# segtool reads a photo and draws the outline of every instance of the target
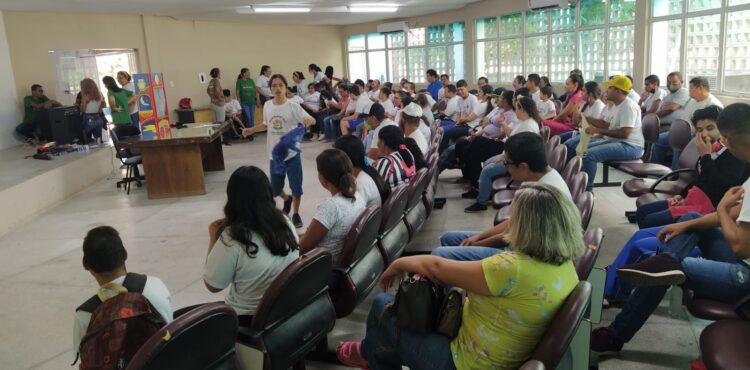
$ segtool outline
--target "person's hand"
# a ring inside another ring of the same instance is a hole
[[[717,207],[717,210],[722,209],[729,211],[729,210],[742,202],[744,197],[744,190],[742,186],[736,186],[729,189],[722,198]]]
[[[397,265],[394,263],[389,266],[383,273],[380,278],[379,283],[381,288],[384,292],[389,290],[394,284],[396,280],[400,280],[403,276],[404,272],[395,267]]]
[[[122,112],[123,110],[123,108],[118,106],[119,107],[115,107],[113,110],[116,112]]]
[[[227,218],[222,218],[214,221],[210,224],[208,228],[210,237],[212,242],[211,244],[217,240],[218,240],[219,236],[223,231],[226,226],[227,222]]]
[[[585,131],[587,134],[591,135],[598,134],[600,131],[601,130],[593,126],[588,126]]]
[[[675,237],[683,233],[688,230],[688,228],[685,222],[682,222],[674,224],[668,225],[661,229],[657,234],[656,238],[661,241],[666,243]]]
[[[712,147],[710,139],[698,132],[694,140],[694,144],[699,152],[700,156],[711,154],[712,150]]]
[[[644,100],[648,98],[650,94],[648,91],[644,91],[640,94],[641,100]]]
[[[254,134],[254,129],[252,128],[244,128],[242,131],[242,137],[245,138],[246,138]]]
[[[679,206],[684,205],[684,198],[680,195],[676,195],[670,199],[670,205],[673,206]]]
[[[465,239],[461,242],[459,246],[463,247],[464,246],[477,246],[478,240],[479,242],[478,235],[474,235]]]

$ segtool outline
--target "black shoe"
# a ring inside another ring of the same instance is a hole
[[[591,342],[590,347],[592,351],[599,352],[617,352],[621,351],[624,344],[624,342],[615,336],[613,332],[606,327],[600,327],[593,330],[591,334]]]
[[[654,286],[677,285],[682,283],[687,279],[682,269],[681,263],[672,257],[665,254],[660,254],[649,258],[637,263],[623,266],[616,271],[619,278],[628,283],[635,286]]]
[[[479,194],[477,190],[473,189],[472,189],[467,192],[464,193],[460,196],[464,199],[473,199],[477,198],[478,194]]]
[[[464,212],[467,213],[474,213],[484,211],[485,211],[489,208],[485,205],[479,204],[480,203],[476,203],[472,205],[466,208],[465,208]]]
[[[300,216],[298,215],[300,214],[294,214],[292,217],[292,222],[296,228],[302,228],[304,225]]]
[[[247,139],[247,140],[251,142],[254,141],[254,135],[250,135],[252,136],[248,136]]]
[[[287,215],[290,213],[292,205],[293,198],[292,196],[288,196],[288,197],[285,201],[284,199],[283,209],[283,213]]]
[[[222,144],[226,146],[231,146],[232,144],[227,140],[228,141],[223,141]]]

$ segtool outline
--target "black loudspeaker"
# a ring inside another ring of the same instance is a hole
[[[64,106],[50,109],[48,113],[49,119],[49,127],[51,138],[48,138],[60,145],[67,144],[86,144],[83,132],[83,121],[78,106]]]

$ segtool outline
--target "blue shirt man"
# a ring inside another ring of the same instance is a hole
[[[436,102],[439,97],[439,93],[443,87],[442,83],[439,79],[439,77],[436,71],[431,69],[426,72],[427,83],[428,82],[427,90],[431,95]]]

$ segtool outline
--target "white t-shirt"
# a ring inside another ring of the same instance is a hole
[[[541,96],[541,92],[539,88],[537,91],[532,93],[531,96],[534,101],[537,105],[538,108],[542,103]],[[553,104],[554,106],[554,103]]]
[[[462,117],[466,117],[475,112],[479,103],[478,98],[470,93],[466,98],[460,98],[458,106],[458,112]],[[481,119],[476,119],[467,123],[467,125],[472,128],[477,126],[480,120]]]
[[[142,294],[164,319],[168,323],[173,320],[173,313],[171,303],[171,296],[169,290],[160,279],[152,276],[148,276]],[[91,313],[80,311],[76,311],[74,320],[73,337],[74,352],[78,353],[80,342],[87,330],[91,317]],[[114,284],[119,285],[123,284],[126,275],[124,275],[113,280],[105,285]],[[110,292],[109,296],[114,296],[116,292]]]
[[[744,190],[744,196],[742,200],[741,208],[739,216],[737,220],[738,225],[741,222],[750,222],[750,179],[748,179],[742,186]],[[745,264],[750,264],[750,258],[744,260]]]
[[[423,121],[420,121],[419,131],[421,131],[424,137],[428,144],[431,142],[431,130],[429,126],[422,120]],[[428,121],[431,114],[428,114]]]
[[[320,107],[320,93],[316,91],[315,93],[305,95],[303,99],[306,104],[310,106],[312,111],[317,112],[319,111]]]
[[[717,98],[710,93],[707,98],[699,102],[691,98],[685,106],[681,109],[682,115],[678,117],[688,122],[691,122],[692,117],[695,111],[701,109],[714,105],[723,108],[723,104]]]
[[[378,102],[379,100],[379,96],[380,92],[378,88],[377,90],[369,90],[367,94],[370,100],[374,102]]]
[[[265,292],[280,272],[300,256],[298,250],[291,251],[285,256],[273,255],[260,236],[253,232],[251,236],[252,242],[257,245],[257,253],[252,257],[248,256],[245,247],[237,241],[231,238],[227,228],[223,233],[212,249],[204,266],[203,279],[209,285],[218,289],[229,287],[225,300],[226,303],[234,308],[238,315],[254,315]],[[299,241],[294,227],[287,218],[287,225],[297,241]]]
[[[659,87],[658,87],[654,93],[649,94],[648,98],[643,102],[642,107],[646,109],[650,108],[654,101],[661,101],[668,95],[667,91]]]
[[[314,77],[314,82],[317,83],[323,81],[325,77],[325,73],[322,71],[317,71]]]
[[[509,136],[512,136],[524,132],[532,132],[540,135],[540,131],[538,123],[532,118],[522,121],[517,122],[513,127],[511,132]]]
[[[627,98],[631,100],[637,104],[640,102],[640,96],[636,91],[631,88],[631,89],[628,94]]]
[[[383,203],[378,189],[375,181],[369,174],[364,171],[360,171],[357,177],[357,192],[359,197],[360,195],[365,202],[367,207],[368,206],[375,204],[379,206]]]
[[[537,107],[539,115],[543,120],[545,116],[546,116],[551,112],[556,112],[556,108],[554,102],[549,99],[545,102],[540,100],[537,104]]]
[[[368,97],[366,94],[361,94],[358,98],[355,103],[354,111],[358,114],[364,114],[369,112],[369,107],[371,106],[372,102]]]
[[[125,90],[129,91],[135,94],[135,89],[134,84],[132,81],[122,86],[122,89]],[[130,114],[137,113],[138,111],[138,104],[136,103],[137,104],[133,104],[133,106],[131,110],[130,109]]]
[[[242,109],[240,104],[238,100],[237,99],[233,99],[226,103],[225,106],[225,112],[228,113],[237,113],[241,111]]]
[[[455,121],[459,112],[459,103],[460,97],[457,95],[447,100],[446,107],[444,113],[448,120],[449,119]]]
[[[288,100],[283,104],[279,105],[275,105],[273,100],[267,100],[264,105],[263,114],[264,120],[267,125],[267,152],[270,160],[272,157],[272,152],[275,145],[279,142],[281,137],[289,132],[293,129],[306,118],[312,118],[299,104],[295,104]],[[290,151],[292,158],[298,153]]]
[[[660,123],[671,123],[675,119],[681,117],[683,107],[687,104],[690,99],[688,89],[683,87],[676,91],[669,94],[663,98],[661,103],[659,109],[660,110],[670,104],[676,104],[680,106],[678,109],[663,117],[660,117]]]
[[[378,136],[380,131],[383,127],[390,126],[396,126],[396,123],[386,118],[372,131],[373,136],[372,141],[369,148],[367,149],[375,149],[377,148],[378,140]]]
[[[641,114],[640,107],[630,99],[626,99],[618,105],[611,107],[604,118],[605,121],[609,122],[609,130],[615,130],[620,128],[633,127],[632,133],[626,139],[622,139],[604,136],[609,142],[625,142],[637,147],[643,148],[645,143],[641,127]]]
[[[303,98],[310,93],[308,91],[309,82],[306,80],[301,80],[300,82],[296,84],[297,88],[297,95],[298,95]]]
[[[261,91],[267,95],[272,98],[273,95],[269,85],[270,79],[270,78],[263,75],[261,75],[256,78],[256,85]]]
[[[538,183],[544,183],[550,185],[559,190],[570,199],[572,200],[572,196],[570,192],[569,188],[567,184],[559,173],[553,168],[550,172],[546,173],[543,177],[539,179]]]
[[[363,197],[355,197],[354,201],[350,200],[339,193],[334,196],[327,198],[317,211],[314,218],[325,227],[328,231],[318,245],[320,247],[327,248],[332,253],[334,266],[338,266],[342,252],[343,242],[355,220],[365,208],[365,201]]]
[[[378,101],[378,102],[383,108],[385,113],[391,115],[395,117],[397,110],[394,105],[392,101],[389,99],[384,100],[386,101]]]
[[[301,105],[304,103],[304,99],[297,95],[294,95],[290,98],[288,98],[288,101],[290,101],[296,104]]]
[[[429,145],[427,141],[422,132],[418,129],[414,131],[407,137],[414,139],[421,152],[422,152],[423,158],[426,158],[429,149]]]
[[[587,105],[583,113],[588,116],[599,119],[603,119],[603,113],[606,105],[601,99],[596,99],[595,103]]]

